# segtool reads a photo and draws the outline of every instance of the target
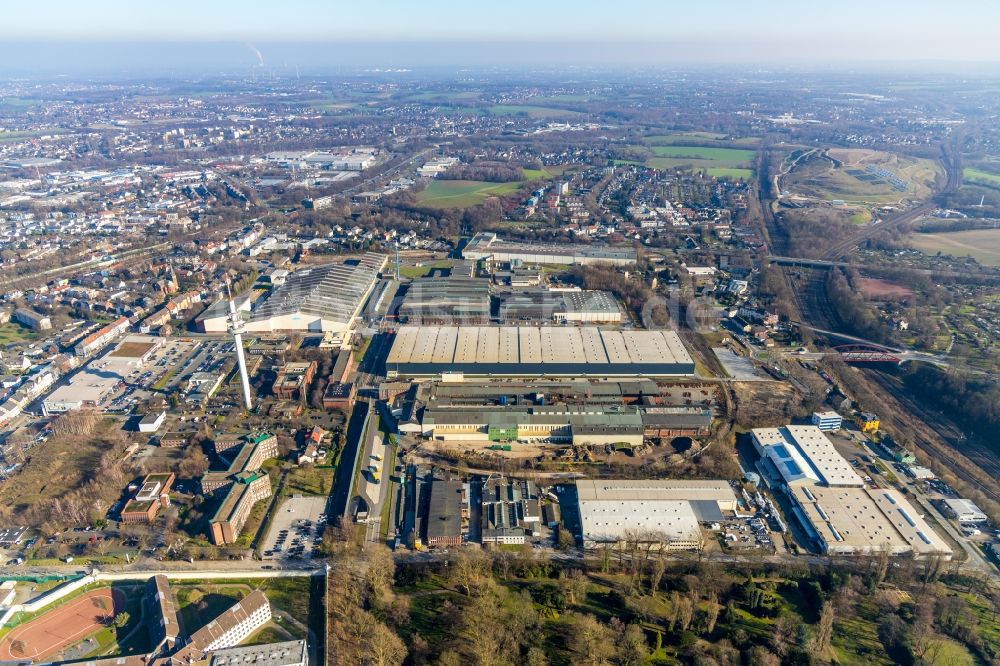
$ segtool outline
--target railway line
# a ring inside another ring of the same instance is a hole
[[[884,417],[891,429],[913,430],[915,418],[921,421],[917,429],[925,429],[927,444],[921,446],[954,474],[993,501],[1000,502],[1000,493],[989,480],[1000,479],[1000,460],[993,451],[978,442],[968,439],[956,424],[920,404],[909,395],[899,378],[880,370],[864,368],[864,378],[870,380],[890,399],[900,407]],[[827,249],[811,265],[797,264],[793,261],[781,262],[800,320],[818,328],[839,331],[840,321],[826,291],[826,276],[831,266],[839,265],[840,260],[865,241],[889,229],[909,224],[936,209],[934,202],[926,202],[869,227],[854,236]],[[763,228],[770,256],[780,255],[785,248],[780,242],[781,234],[775,223],[771,198],[762,180],[760,191]],[[937,195],[954,192],[961,183],[961,166],[955,140],[954,144],[942,146],[942,163],[948,176],[946,182]],[[983,475],[976,474],[934,442],[935,438],[980,469]]]

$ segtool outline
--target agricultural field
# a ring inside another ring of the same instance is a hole
[[[652,156],[645,160],[645,166],[660,169],[689,168],[717,178],[742,179],[749,180],[753,177],[752,166],[755,154],[755,150],[733,146],[753,144],[722,141],[722,135],[706,133],[693,133],[693,134],[659,135],[647,137],[646,145],[633,147]]]
[[[687,132],[662,135],[653,135],[645,137],[645,142],[650,145],[671,146],[701,146],[738,147],[755,147],[759,145],[759,137],[745,137],[729,139],[723,134],[708,132]]]
[[[936,233],[919,233],[910,235],[910,244],[915,248],[927,254],[935,254],[939,253],[951,255],[957,257],[971,257],[981,264],[988,266],[1000,266],[1000,229],[977,229],[960,231]]]
[[[963,180],[989,187],[995,187],[1000,188],[1000,174],[994,173],[980,169],[968,167],[963,169]]]
[[[923,199],[932,194],[935,180],[943,177],[940,167],[932,160],[867,149],[829,149],[812,155],[799,161],[786,177],[784,185],[788,193],[807,198],[828,201],[840,200],[849,203],[889,204],[909,199]]]
[[[581,112],[552,107],[525,105],[496,105],[487,108],[487,111],[493,115],[503,116],[524,114],[532,118],[553,118],[564,117],[562,118],[581,116]]]
[[[482,181],[452,180],[433,180],[417,197],[418,204],[432,208],[464,208],[478,205],[490,197],[508,195],[517,192],[522,182],[494,183]]]

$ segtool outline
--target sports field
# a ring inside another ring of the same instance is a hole
[[[0,643],[0,661],[43,661],[109,625],[117,614],[125,609],[125,595],[119,590],[104,588],[94,590],[63,605],[58,606],[8,633]]]
[[[935,254],[939,253],[960,257],[971,257],[981,264],[988,266],[1000,266],[1000,229],[979,229],[950,232],[913,234],[910,238],[910,244],[915,248],[927,254]]]
[[[426,188],[417,195],[418,204],[433,208],[463,208],[478,205],[491,196],[501,196],[511,194],[517,191],[521,186],[520,182],[495,183],[480,181],[456,180],[432,180]]]

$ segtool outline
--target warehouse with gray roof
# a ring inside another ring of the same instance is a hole
[[[462,251],[464,259],[489,261],[494,263],[579,265],[594,264],[631,265],[637,262],[637,254],[635,249],[627,247],[615,247],[604,245],[578,245],[558,243],[519,242],[499,239],[496,233],[480,232],[473,237]]]
[[[437,324],[476,325],[489,324],[491,315],[490,293],[488,280],[453,275],[449,277],[439,278],[423,278],[412,281],[409,285],[397,314],[400,321],[412,324]]]
[[[511,326],[495,327],[403,326],[398,331],[387,359],[388,377],[431,377],[445,373],[463,373],[470,376],[519,377],[659,377],[686,376],[694,374],[694,362],[676,333],[672,331],[603,330],[596,327],[553,327]]]
[[[361,310],[372,291],[387,260],[383,254],[367,253],[355,264],[329,264],[302,269],[291,274],[262,304],[250,314],[245,330],[252,332],[288,331],[342,332],[348,329]]]

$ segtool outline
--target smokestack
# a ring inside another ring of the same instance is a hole
[[[244,350],[242,344],[242,335],[244,331],[244,324],[237,312],[232,296],[227,283],[227,289],[229,300],[230,312],[228,329],[234,340],[240,375],[243,395],[246,409],[249,412],[252,408],[252,401],[248,374]]]

